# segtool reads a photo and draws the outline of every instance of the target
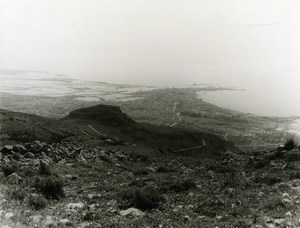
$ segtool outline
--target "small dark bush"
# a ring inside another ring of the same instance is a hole
[[[65,197],[65,195],[62,182],[58,177],[51,175],[53,176],[45,177],[36,177],[34,187],[40,192],[48,199],[59,199]]]
[[[290,173],[289,178],[291,179],[289,180],[300,179],[300,172],[294,172]]]
[[[36,172],[33,168],[29,167],[25,167],[21,169],[20,172],[20,176],[24,178],[27,177],[32,177],[36,175]]]
[[[300,161],[300,153],[289,153],[286,158],[286,161],[291,162]]]
[[[262,184],[265,184],[269,186],[273,185],[277,183],[282,182],[281,178],[274,176],[267,176],[263,177],[256,177],[254,181],[254,182]]]
[[[148,157],[150,156],[139,154],[131,154],[129,155],[130,159],[132,159],[134,161],[139,162],[143,162],[148,163],[152,160]]]
[[[32,194],[29,198],[29,202],[28,200],[30,206],[36,210],[38,210],[42,209],[46,207],[47,203],[46,199],[40,195],[36,194]]]
[[[168,171],[168,169],[162,166],[160,166],[157,168],[157,172],[160,173],[167,173]]]
[[[203,215],[210,217],[214,217],[218,215],[219,213],[223,211],[225,203],[220,200],[216,198],[208,198],[202,202],[195,208],[195,212],[200,214]]]
[[[286,207],[280,198],[281,197],[276,197],[274,198],[266,203],[263,208],[267,210],[269,212],[271,210],[277,209],[280,208],[284,208]]]
[[[146,186],[146,182],[142,180],[134,180],[127,185],[130,186],[128,187],[133,186],[141,188]]]
[[[257,161],[253,163],[253,167],[256,169],[260,169],[268,165],[270,162],[266,160],[260,160],[258,161]]]
[[[49,176],[53,173],[52,172],[48,163],[42,160],[40,160],[40,164],[38,169],[38,173],[41,175],[44,175]]]
[[[286,153],[285,153],[281,150],[277,150],[276,152],[268,153],[264,155],[264,159],[265,161],[269,161],[273,160],[282,159],[286,157]]]
[[[165,183],[163,187],[162,186],[162,191],[165,192],[175,192],[177,193],[185,191],[196,188],[196,187],[195,183],[191,180],[183,180],[185,181],[174,183]]]
[[[285,142],[284,147],[285,150],[289,151],[297,147],[297,145],[294,139],[295,138],[290,138],[292,139],[289,139]]]
[[[127,208],[131,207],[135,207],[142,210],[150,210],[159,206],[159,205],[162,200],[162,198],[157,191],[157,190],[150,186],[147,186],[141,189],[134,188],[130,188],[125,190],[120,193],[120,208],[124,209]]]
[[[149,170],[145,168],[140,168],[136,169],[132,171],[135,175],[142,176],[149,175]]]
[[[232,227],[245,228],[251,228],[252,226],[253,225],[249,224],[246,222],[242,220],[235,222],[234,226]]]
[[[16,173],[17,171],[18,170],[16,165],[14,164],[5,164],[2,168],[2,170],[5,176],[6,177],[12,174],[12,173]]]
[[[24,189],[20,188],[16,188],[16,189],[11,190],[10,197],[11,195],[11,199],[21,201],[23,201],[27,195],[27,193]]]
[[[212,165],[207,167],[207,170],[211,170],[217,173],[234,173],[236,171],[233,167],[225,165],[218,164],[220,165]]]

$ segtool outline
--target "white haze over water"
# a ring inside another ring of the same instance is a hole
[[[199,97],[208,102],[217,105],[221,107],[239,111],[246,113],[250,113],[265,116],[279,116],[283,117],[294,116],[300,116],[299,95],[294,95],[282,89],[275,91],[262,88],[251,88],[242,91],[238,90],[234,91],[222,91],[204,92],[199,92]]]

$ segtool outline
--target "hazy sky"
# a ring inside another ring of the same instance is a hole
[[[300,83],[300,1],[296,0],[0,0],[0,69],[42,70],[68,74],[78,78],[124,83],[146,84],[207,83],[218,83],[245,87],[263,85],[273,88],[288,86],[298,90]]]

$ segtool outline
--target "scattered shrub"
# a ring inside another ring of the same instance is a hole
[[[124,208],[135,207],[142,210],[150,210],[159,206],[159,205],[162,200],[162,198],[157,191],[157,190],[150,186],[145,187],[141,189],[135,188],[130,188],[125,190],[120,193],[120,208]]]
[[[40,192],[48,199],[59,199],[65,197],[64,189],[63,188],[63,184],[61,180],[57,177],[53,175],[52,176],[46,177],[36,177],[34,187]]]
[[[129,157],[132,161],[139,162],[143,162],[147,163],[151,162],[151,160],[149,156],[141,154],[130,154]]]
[[[21,169],[20,172],[20,176],[24,178],[27,177],[32,177],[36,175],[36,171],[31,167],[25,167]]]
[[[266,160],[260,160],[258,161],[257,161],[253,163],[253,167],[256,169],[260,169],[268,165],[270,162]]]
[[[279,198],[281,197],[276,197],[271,200],[267,201],[268,202],[264,205],[264,209],[266,209],[269,213],[269,210],[272,210],[280,208],[285,208],[285,206],[281,199]]]
[[[135,186],[141,188],[146,186],[146,182],[142,180],[134,180],[127,185],[129,186]]]
[[[16,173],[17,171],[18,170],[16,165],[14,164],[5,164],[2,168],[2,170],[5,176],[6,177],[12,174],[12,173]]]
[[[38,172],[40,175],[44,175],[49,176],[52,174],[50,167],[48,163],[42,160],[40,160],[39,169],[38,167]]]
[[[168,169],[166,167],[160,166],[157,168],[157,172],[160,173],[167,173],[168,171]]]
[[[291,180],[300,179],[300,172],[298,171],[299,172],[295,172],[297,171],[290,173],[289,178]]]
[[[233,167],[225,165],[217,164],[219,165],[211,165],[207,167],[207,170],[209,170],[213,171],[217,173],[233,173],[237,171],[233,168]]]
[[[161,166],[160,165],[157,169],[157,172],[160,173],[168,173],[175,172],[177,171],[173,168]]]
[[[137,191],[137,199],[136,204],[137,208],[139,208],[143,210],[146,210],[158,207],[161,200],[161,197],[157,191],[153,187],[147,186],[146,187],[141,190],[142,191]]]
[[[254,181],[254,182],[262,184],[265,184],[269,186],[273,185],[277,183],[282,182],[281,178],[274,176],[267,176],[263,177],[256,177]]]
[[[36,210],[38,210],[42,209],[46,207],[47,203],[46,199],[40,195],[36,194],[31,194],[30,198],[29,196],[29,201],[28,201],[30,206]]]
[[[202,202],[196,207],[195,212],[200,214],[203,215],[210,217],[215,217],[223,211],[225,203],[223,202],[217,198],[212,198],[210,197]]]
[[[22,201],[26,198],[27,194],[27,193],[24,189],[17,187],[19,188],[16,188],[12,190],[11,189],[10,195],[11,199],[15,200]]]
[[[175,183],[167,184],[166,183],[166,187],[163,189],[166,193],[167,192],[169,191],[178,193],[181,192],[196,188],[196,187],[195,183],[191,180],[183,180],[185,181]]]
[[[142,176],[149,175],[149,170],[145,168],[137,168],[139,169],[135,169],[132,171],[134,174],[139,176],[140,174]]]
[[[297,145],[294,139],[295,138],[291,138],[287,140],[284,145],[284,149],[288,151],[289,151],[297,147]]]
[[[289,153],[288,155],[287,153],[286,161],[291,162],[300,161],[300,153]]]

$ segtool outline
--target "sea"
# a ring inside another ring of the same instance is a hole
[[[272,91],[272,90],[261,88],[250,88],[246,89],[226,90],[198,92],[198,97],[209,103],[225,108],[245,113],[249,113],[261,116],[278,117],[299,117],[290,127],[289,132],[296,134],[300,136],[300,88],[296,95],[294,90],[292,93],[281,90]]]

